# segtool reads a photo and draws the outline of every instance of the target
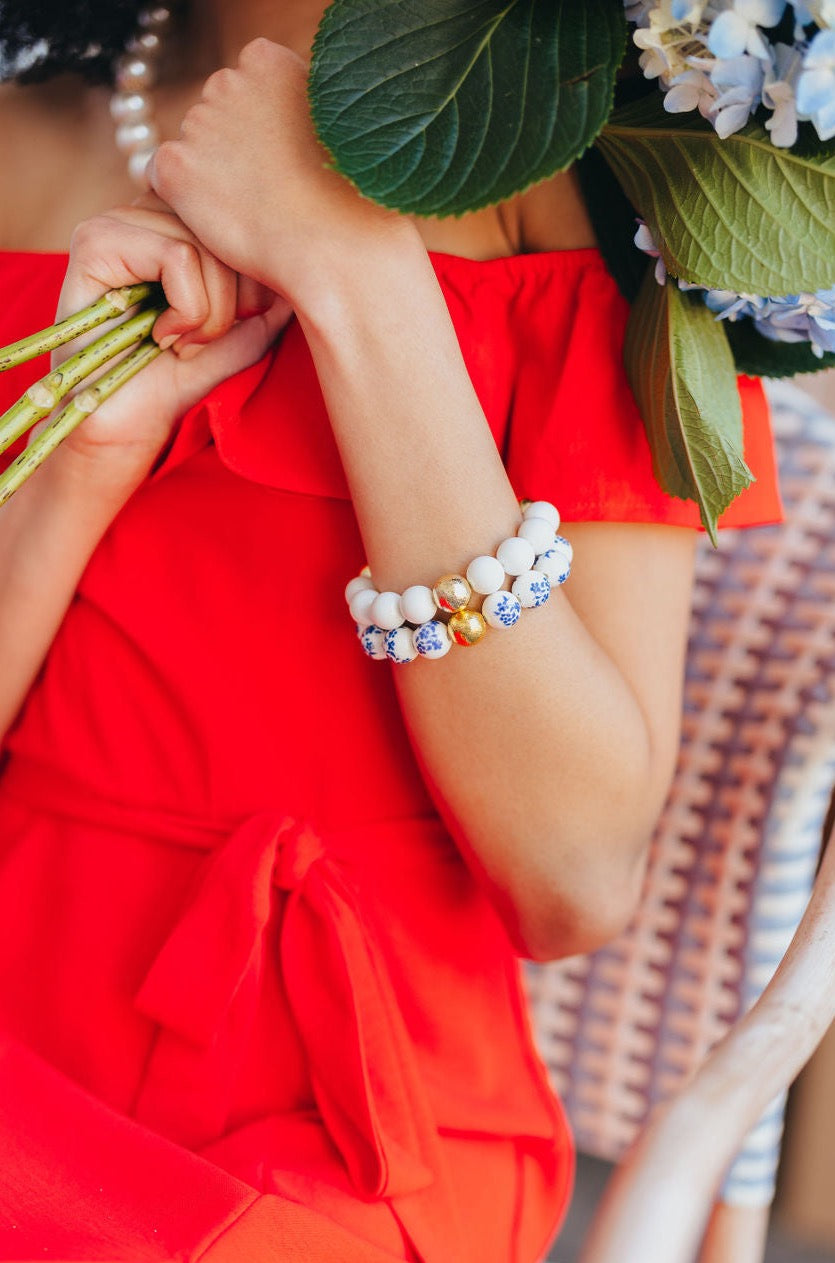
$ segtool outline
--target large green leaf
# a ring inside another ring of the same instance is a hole
[[[336,166],[366,195],[382,204],[422,215],[458,214],[502,200],[568,165],[592,142],[612,108],[614,77],[624,49],[626,27],[620,0],[361,0],[335,0],[326,11],[315,40],[310,81],[311,106],[315,125]]]
[[[670,115],[665,112],[659,94],[616,110],[597,141],[635,207],[650,225],[671,274],[708,287],[771,296],[823,289],[835,283],[835,144],[791,150],[777,149],[761,126],[753,124],[726,139],[718,139],[712,127],[697,115]]]
[[[682,292],[672,281],[660,287],[649,270],[629,317],[625,346],[625,359],[628,376],[647,430],[655,474],[663,489],[675,497],[693,500],[699,505],[701,520],[715,545],[717,519],[728,505],[753,479],[744,461],[741,410],[732,356],[722,327],[698,297]]]

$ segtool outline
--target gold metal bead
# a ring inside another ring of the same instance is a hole
[[[371,572],[370,567],[367,563],[360,572],[360,576],[370,578],[371,576]]]
[[[528,498],[523,498],[519,500],[520,509],[524,518],[524,515],[529,506],[534,502]]]
[[[449,633],[456,644],[463,646],[470,646],[479,642],[486,630],[486,623],[483,617],[477,610],[461,609],[452,614],[447,625]]]
[[[472,589],[466,578],[457,574],[451,574],[440,577],[432,589],[434,599],[438,609],[451,613],[463,609],[468,605],[472,595]]]

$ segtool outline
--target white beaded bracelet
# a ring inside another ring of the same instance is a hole
[[[387,659],[400,664],[422,657],[432,660],[446,656],[454,642],[466,646],[479,643],[488,627],[505,630],[518,622],[522,608],[535,608],[548,601],[551,590],[565,582],[570,573],[573,551],[570,542],[558,533],[561,517],[555,507],[547,501],[522,502],[523,518],[516,535],[501,542],[494,556],[479,555],[467,567],[466,575],[446,574],[432,587],[414,584],[401,593],[377,590],[367,566],[347,584],[344,594],[364,652],[373,659]],[[481,611],[468,608],[474,592],[483,597]],[[504,585],[511,579],[510,592]],[[450,615],[446,622],[439,616]]]

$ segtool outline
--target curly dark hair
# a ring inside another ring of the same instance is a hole
[[[136,27],[140,10],[148,6],[149,0],[0,0],[0,80],[31,82],[43,80],[63,72],[76,72],[92,83],[111,81],[113,62]]]

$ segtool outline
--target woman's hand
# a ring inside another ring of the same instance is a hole
[[[160,281],[170,306],[154,324],[153,339],[172,351],[159,357],[81,424],[50,460],[79,463],[92,488],[124,500],[146,475],[180,415],[218,383],[258,359],[265,352],[290,315],[287,303],[217,260],[158,198],[150,196],[133,205],[84,221],[74,233],[68,269],[59,303],[58,319],[81,308],[109,289],[141,281]],[[70,352],[63,347],[55,363]]]
[[[206,81],[201,101],[186,113],[178,140],[161,145],[148,171],[153,187],[212,252],[234,270],[253,277],[286,296],[294,307],[304,307],[326,290],[334,273],[353,266],[359,276],[366,252],[417,234],[410,222],[362,198],[348,181],[328,167],[327,154],[315,136],[307,100],[307,64],[286,48],[261,38],[243,48],[236,68],[217,71]]]

